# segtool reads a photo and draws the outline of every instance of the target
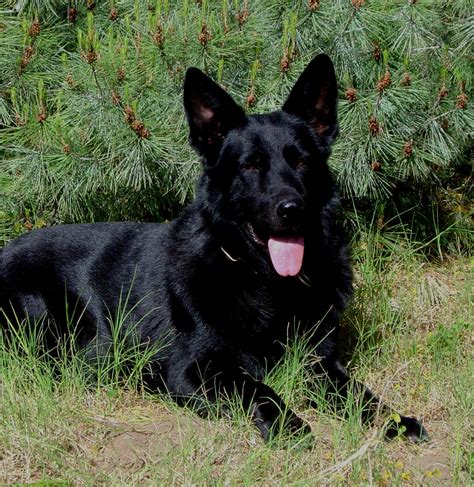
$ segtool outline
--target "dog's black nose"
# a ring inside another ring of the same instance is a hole
[[[283,219],[287,221],[292,222],[299,219],[302,213],[303,207],[303,200],[299,199],[294,198],[294,199],[285,200],[279,203],[277,209],[277,214]]]

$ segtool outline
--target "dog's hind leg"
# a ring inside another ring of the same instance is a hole
[[[0,324],[5,330],[12,326],[18,326],[22,321],[27,320],[31,323],[39,322],[45,318],[47,313],[47,307],[45,301],[39,294],[31,293],[22,293],[11,298],[7,295],[0,299]]]
[[[385,435],[388,439],[393,438],[401,434],[412,441],[418,442],[428,440],[428,434],[421,422],[412,417],[403,416],[397,413],[379,399],[371,390],[361,383],[350,379],[344,367],[336,360],[325,359],[318,366],[318,372],[323,372],[326,376],[328,380],[327,382],[326,395],[329,402],[335,405],[337,409],[342,409],[348,398],[349,394],[353,394],[360,402],[362,407],[362,418],[364,422],[369,423],[373,420],[377,413],[390,418],[385,430]]]

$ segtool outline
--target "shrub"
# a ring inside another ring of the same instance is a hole
[[[284,1],[266,0],[181,1],[114,0],[106,1],[9,0],[0,2],[0,182],[2,186],[0,212],[9,221],[6,232],[23,231],[23,227],[59,221],[126,219],[161,220],[171,217],[192,192],[198,161],[187,145],[187,130],[181,102],[182,81],[187,67],[196,65],[216,79],[252,113],[278,108],[306,63],[317,53],[326,52],[333,58],[340,82],[340,135],[330,163],[345,198],[354,198],[359,206],[385,208],[394,201],[402,211],[419,204],[421,196],[441,194],[440,201],[449,193],[460,203],[450,199],[447,221],[466,219],[468,203],[464,196],[465,177],[457,185],[452,182],[458,165],[466,164],[474,122],[469,93],[472,83],[472,55],[474,19],[470,0],[331,0]]]

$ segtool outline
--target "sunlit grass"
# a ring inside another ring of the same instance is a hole
[[[165,394],[153,395],[143,387],[142,377],[159,348],[140,346],[131,326],[124,334],[124,325],[133,315],[127,292],[123,292],[118,309],[111,311],[112,340],[107,352],[92,366],[87,354],[76,351],[72,342],[63,343],[53,357],[39,345],[42,327],[26,322],[6,323],[14,332],[0,342],[0,483],[55,480],[80,485],[102,484],[127,485],[143,483],[215,485],[225,484],[264,485],[424,485],[432,481],[449,485],[468,485],[472,469],[469,434],[472,399],[472,300],[469,282],[469,261],[454,258],[437,267],[414,251],[415,243],[361,231],[354,248],[357,289],[355,298],[342,323],[343,348],[350,372],[358,380],[364,382],[400,413],[420,417],[431,435],[431,444],[416,446],[401,440],[388,443],[381,439],[383,418],[369,429],[360,424],[360,405],[350,396],[343,411],[334,411],[324,400],[324,384],[313,388],[308,371],[315,357],[307,347],[306,337],[286,344],[287,353],[277,368],[269,372],[265,381],[281,395],[290,408],[312,425],[312,437],[298,438],[279,437],[265,445],[239,400],[222,398],[229,413],[220,415],[216,409],[204,420],[188,409],[177,407]],[[309,407],[309,399],[318,407]]]

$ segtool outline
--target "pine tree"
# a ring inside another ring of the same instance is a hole
[[[474,19],[470,0],[303,0],[299,1],[253,0],[105,0],[8,0],[0,2],[0,214],[17,223],[20,215],[27,226],[59,221],[91,221],[128,218],[161,220],[173,216],[177,208],[191,196],[199,161],[187,144],[187,130],[181,102],[182,81],[187,67],[196,65],[212,76],[252,113],[279,108],[297,77],[315,53],[326,52],[333,58],[340,83],[340,134],[330,162],[344,196],[384,205],[397,191],[408,195],[413,188],[449,180],[457,164],[466,161],[474,124],[471,98]]]

